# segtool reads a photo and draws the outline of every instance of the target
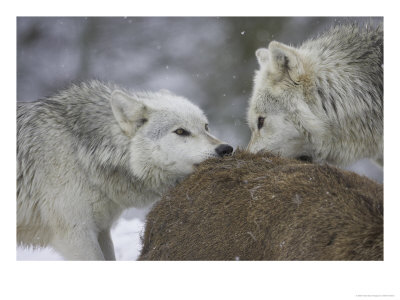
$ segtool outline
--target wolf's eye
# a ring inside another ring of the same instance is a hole
[[[265,118],[263,117],[259,117],[258,120],[258,124],[257,122],[258,129],[261,129],[263,126]]]
[[[205,130],[208,131],[209,131],[208,124],[205,124]]]
[[[185,136],[189,136],[190,134],[190,132],[184,129],[180,128],[174,131],[174,133],[178,134],[176,135]]]

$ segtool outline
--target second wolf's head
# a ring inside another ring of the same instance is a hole
[[[304,119],[306,119],[306,125],[310,124],[313,129],[323,127],[318,124],[318,120],[310,110],[304,98],[303,88],[305,72],[303,63],[293,48],[288,47],[277,42],[271,42],[268,49],[261,49],[257,50],[256,55],[260,66],[260,70],[256,71],[254,82],[254,89],[248,112],[248,123],[252,132],[252,137],[248,147],[251,152],[257,152],[264,149],[277,153],[287,157],[296,157],[310,154],[309,144],[307,138],[307,127],[304,126]],[[302,117],[297,119],[299,112]]]
[[[275,41],[271,41],[268,48],[257,49],[256,54],[260,67],[255,74],[253,91],[248,112],[248,121],[252,134],[248,148],[252,153],[265,149],[286,157],[299,158],[306,158],[315,162],[325,162],[337,165],[346,165],[362,158],[382,159],[383,139],[383,52],[383,32],[381,28],[373,29],[363,29],[351,25],[334,27],[315,39],[308,40],[299,47],[291,47]]]
[[[130,140],[130,168],[135,176],[153,185],[158,185],[166,181],[176,181],[191,173],[196,165],[211,157],[223,156],[232,153],[233,148],[210,134],[208,127],[208,121],[203,111],[183,97],[177,96],[168,91],[161,91],[157,93],[144,93],[128,94],[117,89],[111,96],[111,106],[115,117],[122,131]]]

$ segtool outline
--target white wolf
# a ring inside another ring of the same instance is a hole
[[[207,119],[201,110],[186,99],[165,91],[154,93],[129,93],[114,85],[93,81],[73,86],[49,98],[31,103],[18,104],[17,119],[17,237],[18,245],[51,246],[68,260],[114,260],[115,256],[109,228],[125,208],[139,207],[153,202],[160,198],[161,194],[194,170],[195,165],[210,157],[232,153],[232,147],[223,143],[209,133]]]
[[[317,38],[308,41],[298,48],[291,47],[275,41],[271,42],[268,49],[258,49],[256,55],[261,68],[255,74],[253,91],[248,110],[248,122],[252,132],[252,136],[248,148],[252,153],[264,149],[289,157],[309,159],[316,162],[324,162],[344,166],[362,158],[373,158],[383,165],[383,27],[361,29],[355,25],[346,25],[332,28]]]

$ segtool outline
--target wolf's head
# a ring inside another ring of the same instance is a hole
[[[233,148],[210,134],[208,127],[208,120],[202,111],[186,99],[175,95],[168,91],[161,91],[157,93],[146,93],[128,94],[117,89],[111,96],[111,106],[115,117],[122,131],[130,140],[130,167],[133,175],[154,186],[158,186],[174,182],[191,173],[196,165],[211,157],[223,156],[232,152]]]
[[[257,152],[261,150],[267,150],[288,157],[313,157],[313,152],[311,139],[323,126],[318,118],[307,102],[308,94],[312,92],[312,64],[296,49],[274,41],[269,44],[269,49],[262,48],[255,51],[260,67],[255,73],[253,93],[249,106],[247,118],[252,135],[248,148],[251,152]]]

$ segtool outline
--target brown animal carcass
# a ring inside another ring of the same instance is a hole
[[[210,159],[200,165],[196,171],[168,193],[153,208],[147,217],[145,231],[142,237],[143,248],[139,260],[383,260],[383,186],[357,174],[326,165],[319,165],[275,156],[267,153],[261,154],[251,154],[239,151],[235,155],[218,159]]]

